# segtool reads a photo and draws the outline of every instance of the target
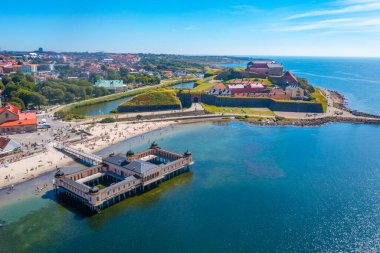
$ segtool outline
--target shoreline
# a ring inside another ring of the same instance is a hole
[[[91,153],[96,153],[110,146],[126,140],[174,125],[178,123],[173,121],[168,121],[169,122],[138,123],[132,124],[128,122],[120,122],[105,124],[98,124],[89,129],[92,135],[90,138],[79,141],[75,141],[71,146],[75,148],[79,148]],[[58,168],[67,166],[73,162],[76,162],[71,158],[55,149],[53,144],[49,146],[48,150],[39,153],[31,157],[12,163],[7,166],[7,172],[0,170],[0,191],[8,188],[41,176]],[[87,128],[89,126],[87,125],[80,125],[79,129]],[[123,125],[125,128],[119,130]],[[6,176],[10,179],[5,179]],[[31,168],[30,164],[34,166]]]
[[[257,117],[247,117],[244,115],[232,115],[217,114],[213,117],[207,117],[208,114],[201,116],[197,116],[162,119],[151,119],[146,121],[138,122],[120,119],[113,123],[85,122],[76,122],[75,128],[80,131],[87,132],[91,135],[85,139],[68,142],[71,147],[91,153],[96,153],[108,147],[131,138],[170,126],[181,124],[189,124],[197,122],[218,121],[226,120],[231,121],[235,120],[258,126],[296,126],[300,127],[315,126],[320,126],[332,123],[344,123],[380,125],[380,116],[376,116],[372,117],[355,115],[347,111],[346,102],[345,97],[336,91],[327,90],[327,95],[330,104],[329,113],[307,117],[300,115],[293,117],[295,118],[276,116],[275,118]],[[6,170],[0,170],[0,190],[27,181],[45,174],[54,170],[60,167],[64,167],[73,162],[73,159],[67,156],[54,148],[57,143],[51,143],[47,149],[27,158],[5,165]],[[336,109],[341,111],[344,115],[335,115],[331,113]],[[30,169],[31,165],[35,166]]]
[[[126,138],[122,138],[112,143],[103,143],[103,145],[99,145],[93,149],[89,149],[91,153],[98,153],[103,151],[110,147],[111,147],[125,141],[133,140],[135,138],[142,137],[149,134],[182,125],[206,123],[208,122],[213,123],[218,123],[223,124],[231,122],[239,122],[254,126],[269,127],[310,127],[317,126],[317,127],[333,123],[353,123],[351,122],[342,122],[327,120],[318,124],[263,124],[263,122],[248,121],[244,121],[232,118],[216,118],[214,119],[190,120],[174,122],[171,122],[155,128],[152,128],[147,131],[140,132],[137,134],[131,135]],[[43,194],[52,189],[52,186],[48,183],[47,187],[38,192],[33,188],[42,183],[50,182],[50,178],[46,179],[47,175],[55,171],[55,167],[52,165],[49,170],[47,170],[33,177],[23,180],[14,183],[17,191],[21,190],[21,192],[16,192],[16,196],[12,192],[8,192],[7,188],[9,185],[0,188],[0,194],[4,199],[0,201],[0,206],[2,206],[6,203],[14,203],[14,201],[29,199],[34,196]],[[59,167],[63,167],[68,169],[72,169],[72,167],[82,167],[84,166],[78,163],[70,157],[66,157],[66,160],[61,162]],[[92,139],[88,139],[85,143],[77,144],[83,146],[87,143],[91,143]],[[106,124],[113,127],[116,123]],[[35,178],[36,182],[32,182]],[[82,168],[78,168],[80,171]],[[22,189],[19,189],[20,185]],[[14,200],[12,202],[10,198]]]
[[[331,93],[334,105],[336,105],[335,108],[345,111],[349,112],[356,116],[368,117],[375,118],[380,118],[380,115],[369,113],[363,112],[353,109],[348,106],[348,100],[344,95],[337,91],[333,90],[327,90]]]

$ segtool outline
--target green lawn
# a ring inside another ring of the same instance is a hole
[[[107,187],[101,184],[99,184],[95,186],[98,187],[99,190],[105,189]]]
[[[221,114],[219,113],[230,114],[234,114],[249,115],[266,117],[267,116],[271,117],[276,115],[273,112],[267,108],[250,108],[230,107],[221,107],[204,104],[202,104],[203,107],[207,112],[212,113],[216,113]]]
[[[211,80],[207,80],[206,79],[202,80],[198,80],[196,83],[197,86],[195,88],[191,89],[191,93],[198,93],[203,92],[210,89],[214,86],[216,85],[216,83],[208,82]]]
[[[323,94],[322,95],[322,90],[321,90],[317,88],[315,88],[315,92],[311,94],[311,96],[314,100],[314,102],[321,103],[323,108],[323,111],[326,112],[327,108],[328,101],[327,100]]]
[[[152,91],[137,95],[129,101],[125,102],[119,106],[138,106],[157,105],[180,105],[180,101],[179,100],[176,96],[176,92],[174,90],[170,89],[164,89],[160,90]]]

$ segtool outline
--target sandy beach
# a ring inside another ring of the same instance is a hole
[[[150,122],[138,123],[122,122],[105,124],[87,125],[77,125],[72,128],[79,130],[84,130],[92,134],[92,135],[70,146],[75,148],[84,150],[86,152],[94,153],[119,142],[133,137],[139,135],[162,128],[169,126],[176,122],[167,121],[169,122]],[[26,157],[18,161],[7,164],[3,164],[0,170],[0,189],[14,185],[33,178],[45,173],[67,165],[73,161],[72,158],[66,156],[54,148],[54,146],[60,143],[57,141],[53,141],[45,145],[45,151]]]

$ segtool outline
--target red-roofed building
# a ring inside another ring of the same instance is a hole
[[[173,77],[174,75],[172,71],[163,71],[161,72],[163,76],[168,77]]]
[[[212,88],[219,90],[222,90],[227,89],[227,86],[223,85],[225,84],[220,83],[216,85]]]
[[[247,71],[252,72],[258,74],[263,74],[267,75],[269,70],[268,64],[271,63],[273,63],[273,61],[255,61],[253,62],[249,62],[247,66]]]
[[[298,80],[290,71],[286,71],[284,75],[283,74],[281,82],[284,84],[293,86],[299,84]]]
[[[10,133],[31,132],[37,130],[37,120],[36,113],[29,112],[21,113],[18,107],[8,104],[7,105],[0,107],[0,133]]]

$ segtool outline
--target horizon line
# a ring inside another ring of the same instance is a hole
[[[311,57],[320,58],[380,58],[380,55],[376,56],[352,55],[354,56],[340,55],[291,55],[283,54],[285,55],[265,54],[246,55],[236,54],[238,55],[232,54],[205,54],[183,53],[165,53],[159,52],[161,53],[145,52],[116,52],[100,51],[102,50],[96,51],[63,51],[45,50],[42,52],[67,53],[87,53],[91,54],[95,53],[116,54],[146,54],[161,55],[194,56],[203,56],[226,57],[247,57],[251,58],[258,57],[298,57],[313,58]],[[1,49],[0,52],[17,52],[21,53],[30,52],[35,52],[39,50],[7,50]]]

